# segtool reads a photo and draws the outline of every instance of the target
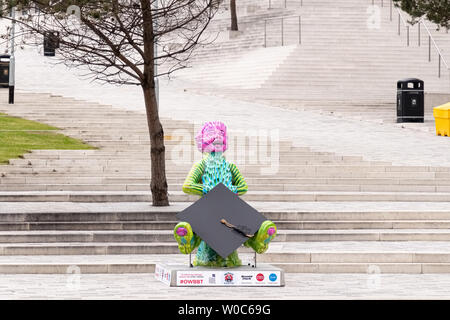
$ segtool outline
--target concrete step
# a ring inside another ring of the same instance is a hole
[[[450,193],[437,192],[433,193],[407,192],[331,192],[287,191],[252,191],[241,197],[246,201],[303,202],[320,201],[324,202],[343,201],[352,201],[356,202],[365,201],[421,202],[450,202]],[[151,202],[151,193],[142,191],[125,192],[115,191],[43,191],[26,191],[22,192],[0,192],[0,202],[97,202]],[[169,193],[169,200],[175,202],[197,201],[198,197],[174,191]]]
[[[125,254],[129,255],[152,254],[174,254],[179,253],[178,248],[176,243],[159,243],[155,242],[147,243],[127,243],[123,242],[117,243],[112,242],[108,243],[81,243],[72,242],[68,243],[22,243],[0,244],[0,256],[25,256],[48,255],[81,255],[85,256],[110,255],[120,255]]]
[[[62,159],[11,159],[9,164],[18,167],[23,166],[27,167],[32,166],[36,168],[50,166],[57,168],[84,166],[89,166],[96,167],[100,166],[106,168],[123,167],[127,164],[133,163],[133,167],[140,169],[150,167],[150,160],[135,160],[131,161],[111,159],[98,160],[90,159]],[[351,170],[355,172],[412,172],[417,173],[426,172],[430,172],[430,167],[397,167],[378,165],[372,165],[368,162],[363,165],[359,165],[341,163],[341,165],[323,164],[302,165],[291,163],[278,163],[279,171],[287,170],[291,172],[308,172],[312,171],[321,172],[333,172],[340,169],[345,170]],[[256,164],[250,163],[244,163],[239,166],[240,171],[254,171],[270,165],[270,158],[265,161],[258,160]],[[167,168],[168,172],[174,171],[174,172],[190,170],[193,164],[188,164],[184,161],[179,164],[174,160],[178,165],[175,167],[171,166]]]
[[[435,264],[405,263],[400,264],[396,263],[378,263],[375,265],[371,263],[326,263],[316,264],[294,263],[274,263],[273,265],[282,269],[288,273],[366,273],[375,273],[380,274],[384,273],[391,274],[429,274],[438,273],[446,274],[450,272],[450,264]]]
[[[445,179],[450,176],[450,173],[444,172],[421,172],[381,171],[382,168],[371,167],[356,169],[342,167],[342,169],[336,168],[324,169],[312,168],[299,169],[290,171],[289,168],[279,166],[275,164],[268,164],[265,166],[257,167],[250,169],[244,169],[240,170],[244,177],[249,178],[267,177],[276,175],[281,178],[290,178],[295,177],[300,178],[310,178],[314,177],[321,178],[338,178],[343,179],[347,178],[360,179],[370,178],[386,179],[390,178],[395,179],[427,179],[431,180],[436,179]],[[33,173],[37,174],[60,173],[74,173],[82,175],[93,176],[98,175],[100,171],[103,176],[110,176],[119,173],[130,177],[141,176],[148,176],[150,170],[150,166],[134,167],[126,167],[118,165],[108,166],[74,166],[70,165],[64,166],[36,166],[23,164],[0,168],[3,175],[11,174],[28,174]],[[166,178],[184,178],[190,170],[174,168],[176,169],[166,169]],[[82,182],[84,178],[79,178],[78,183]]]
[[[47,222],[0,222],[0,231],[107,231],[134,230],[138,231],[145,230],[173,230],[178,221],[175,220],[171,221],[107,221],[103,222],[91,221],[79,221],[59,222],[55,221]],[[325,221],[274,221],[279,230],[347,230],[370,229],[450,229],[450,219],[448,220],[435,220],[431,221],[413,220],[395,220],[367,221],[361,220],[351,221],[335,221],[331,220]]]
[[[429,193],[450,192],[450,187],[446,186],[442,187],[430,186],[402,185],[371,185],[367,186],[361,185],[300,185],[290,184],[286,185],[282,184],[268,184],[264,185],[256,184],[249,184],[250,189],[256,191],[305,191],[309,192],[314,191],[356,192],[413,192],[424,192]],[[79,184],[76,182],[66,183],[70,180],[66,178],[61,180],[55,179],[52,184],[48,181],[38,181],[28,182],[24,184],[20,183],[16,184],[0,184],[0,191],[12,192],[17,191],[150,191],[150,180],[143,184],[112,184],[98,181],[94,184]],[[168,184],[169,192],[175,192],[182,189],[182,184]]]
[[[99,173],[92,175],[88,173],[64,172],[43,172],[35,173],[32,181],[26,175],[32,175],[33,170],[25,170],[22,174],[16,173],[12,174],[8,173],[4,173],[4,177],[0,178],[0,184],[5,186],[10,185],[30,183],[43,183],[60,182],[64,184],[77,182],[81,184],[100,182],[104,184],[148,184],[150,181],[150,174],[119,172],[104,175]],[[442,186],[442,191],[450,185],[450,181],[446,179],[410,179],[388,178],[296,178],[246,177],[246,182],[253,187],[257,185],[282,185],[286,186],[293,185],[311,185],[364,186],[399,186],[433,186],[439,191]],[[184,184],[185,176],[178,177],[170,176],[167,179],[169,184]]]
[[[375,252],[367,253],[341,252],[336,254],[330,253],[317,253],[313,251],[308,253],[268,253],[258,256],[258,263],[269,263],[282,268],[289,273],[375,273],[391,273],[414,274],[448,273],[450,266],[448,253],[411,253],[405,252],[391,253]],[[122,255],[99,255],[95,256],[83,255],[48,255],[26,256],[0,256],[0,274],[16,273],[25,274],[61,274],[78,273],[82,274],[99,273],[152,273],[156,264],[160,262],[167,262],[183,264],[187,263],[187,257],[179,254],[166,254],[162,255],[148,254],[133,255],[126,254]],[[244,264],[252,262],[251,258],[240,253],[240,257]]]
[[[450,264],[439,263],[435,264],[377,263],[376,265],[364,263],[323,263],[319,264],[301,263],[272,263],[273,266],[281,268],[288,273],[366,273],[376,271],[381,274],[386,273],[391,274],[395,273],[402,274],[445,274],[450,272]],[[109,274],[154,273],[156,263],[152,262],[140,262],[136,263],[118,262],[114,260],[110,262],[91,263],[87,262],[74,265],[54,262],[34,264],[26,263],[10,263],[0,264],[0,274],[67,274],[75,271],[84,274]]]
[[[135,243],[144,242],[148,243],[155,242],[174,242],[173,230],[128,230],[106,231],[91,230],[89,231],[56,231],[47,230],[43,231],[0,231],[0,243],[66,243],[87,243],[118,242]],[[450,241],[450,231],[447,229],[383,229],[335,230],[284,230],[280,229],[274,242],[323,241]]]
[[[303,262],[314,263],[394,263],[449,263],[449,246],[447,241],[406,241],[402,242],[394,241],[343,241],[305,242],[272,242],[268,252],[262,255],[258,255],[258,260],[272,263],[277,262],[290,262],[299,263]],[[128,243],[124,242],[98,243],[78,243],[74,242],[66,243],[0,243],[0,262],[5,259],[1,256],[15,256],[19,255],[29,256],[31,260],[36,255],[60,255],[64,256],[77,255],[83,255],[87,256],[153,254],[163,255],[168,254],[179,254],[177,244],[173,242],[151,242],[153,243],[138,242]],[[252,250],[241,246],[238,250],[241,256],[252,255]]]
[[[317,163],[318,165],[323,164],[338,165],[336,164],[361,166],[366,165],[379,165],[390,166],[391,164],[387,162],[375,161],[365,161],[360,157],[328,155],[294,155],[284,154],[278,158],[280,164],[312,164]],[[130,154],[123,152],[125,153],[105,154],[98,153],[89,155],[61,154],[43,154],[27,153],[22,156],[22,158],[33,162],[37,161],[38,162],[44,160],[48,161],[52,160],[67,161],[67,160],[74,161],[85,161],[102,162],[100,161],[121,162],[130,161]],[[133,156],[133,160],[137,163],[144,163],[148,164],[150,161],[150,155],[140,153]],[[193,161],[187,161],[183,159],[176,159],[176,157],[169,157],[169,160],[176,163],[179,166],[192,166]],[[240,166],[242,164],[255,165],[251,163],[243,161],[243,159],[233,159],[232,162]]]
[[[407,228],[407,226],[426,229],[432,226],[438,229],[446,225],[450,218],[450,209],[432,210],[425,209],[421,210],[401,209],[388,208],[371,210],[366,208],[358,210],[350,208],[339,208],[331,203],[328,210],[306,209],[281,209],[276,210],[264,209],[256,203],[252,203],[267,219],[275,221],[282,226],[294,225],[296,229],[307,229],[314,226],[322,226],[322,229],[328,229],[332,226],[344,228],[365,224],[386,225],[385,229]],[[144,203],[133,203],[133,205],[142,205],[137,210],[131,210],[126,208],[120,209],[125,203],[112,203],[112,207],[117,206],[117,210],[107,209],[109,210],[93,209],[88,211],[71,209],[67,210],[26,210],[27,206],[37,208],[46,203],[23,203],[24,209],[17,212],[0,212],[0,224],[25,225],[27,230],[47,225],[57,228],[56,224],[63,226],[72,224],[80,225],[92,223],[94,225],[109,224],[113,226],[120,226],[128,223],[132,225],[137,221],[157,224],[161,227],[176,220],[176,213],[187,207],[188,204],[180,203],[174,208],[169,208],[165,211],[156,211]],[[103,203],[78,203],[81,207],[100,206]],[[67,207],[67,203],[52,203],[52,208]],[[327,203],[317,203],[317,206],[323,206]],[[275,206],[282,203],[273,203]],[[77,203],[73,203],[74,207]]]

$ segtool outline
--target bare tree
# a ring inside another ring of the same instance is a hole
[[[137,85],[142,88],[150,137],[151,152],[151,189],[154,206],[165,206],[169,205],[165,163],[164,131],[159,118],[155,78],[185,67],[195,48],[210,42],[204,32],[218,9],[218,0],[58,0],[3,0],[3,18],[10,19],[6,14],[11,6],[17,6],[24,13],[15,20],[22,29],[16,34],[22,37],[22,41],[31,37],[34,41],[27,40],[27,44],[38,45],[42,44],[42,36],[49,31],[59,31],[59,44],[58,57],[60,61],[69,67],[88,68],[88,73],[94,80],[123,85]]]

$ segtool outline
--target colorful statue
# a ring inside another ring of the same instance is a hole
[[[217,184],[222,183],[229,189],[240,196],[247,192],[247,184],[235,164],[227,162],[223,154],[227,149],[227,137],[226,126],[220,122],[207,122],[195,138],[198,149],[205,155],[201,160],[193,166],[183,186],[183,191],[188,194],[198,195],[202,196],[214,188]],[[197,266],[230,267],[240,266],[242,263],[238,256],[236,250],[225,259],[219,255],[204,241],[192,231],[190,224],[186,222],[179,222],[174,229],[174,236],[178,243],[180,252],[184,254],[190,254],[194,249],[198,247],[197,254],[193,264]],[[267,220],[261,226],[255,235],[244,243],[245,246],[251,248],[256,252],[261,254],[267,250],[270,242],[276,235],[277,230],[276,225],[272,222]]]

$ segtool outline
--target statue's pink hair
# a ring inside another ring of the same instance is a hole
[[[195,139],[199,151],[211,153],[212,152],[225,152],[227,149],[227,129],[224,123],[217,121],[211,122],[206,122],[196,136]],[[218,138],[222,138],[222,145],[214,145],[213,142]]]

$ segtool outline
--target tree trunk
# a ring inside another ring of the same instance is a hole
[[[155,70],[154,66],[155,52],[155,40],[153,30],[152,2],[147,0],[141,0],[143,23],[144,53],[145,53],[144,70],[143,76],[141,84],[143,90],[145,101],[147,119],[150,138],[151,160],[151,189],[153,206],[169,206],[168,194],[168,190],[165,167],[165,156],[164,133],[159,117],[155,86]]]
[[[238,31],[238,22],[236,6],[236,0],[230,0],[231,21],[231,30],[234,31]]]
[[[143,90],[145,101],[147,119],[150,137],[151,157],[151,189],[153,206],[169,206],[168,193],[168,189],[165,166],[165,156],[164,133],[162,125],[159,118],[154,82],[152,78],[152,85],[143,85]]]

